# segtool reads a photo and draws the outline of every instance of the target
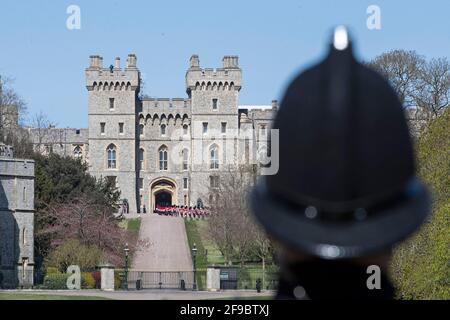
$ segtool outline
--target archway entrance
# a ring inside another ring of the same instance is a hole
[[[155,206],[167,207],[172,205],[172,194],[166,191],[160,191],[157,193],[155,193]]]
[[[166,178],[159,178],[154,180],[151,184],[150,191],[151,192],[150,199],[150,204],[149,208],[152,208],[152,212],[155,212],[156,206],[161,207],[166,207],[177,204],[177,196],[176,189],[177,191],[176,183],[172,179]]]

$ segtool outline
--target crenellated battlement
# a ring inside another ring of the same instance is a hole
[[[120,63],[120,57],[116,57],[114,63],[107,67],[103,67],[103,57],[96,55],[90,55],[90,64],[86,71],[86,86],[89,91],[121,91],[138,90],[140,86],[140,73],[137,67],[137,59],[135,54],[128,54],[127,63],[126,67],[122,70]]]
[[[223,64],[222,68],[200,68],[200,61],[198,55],[193,55],[190,59],[190,66],[186,73],[186,84],[188,95],[193,90],[211,91],[240,90],[241,86],[242,72],[238,64],[238,56],[225,56],[222,60]]]

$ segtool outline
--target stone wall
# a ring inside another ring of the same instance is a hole
[[[30,160],[16,159],[0,157],[0,269],[3,275],[2,286],[13,288],[19,286],[27,287],[33,285],[34,253],[34,161]]]

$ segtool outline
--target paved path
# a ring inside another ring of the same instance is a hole
[[[193,271],[192,261],[183,219],[167,216],[161,216],[154,214],[142,215],[139,235],[139,239],[149,244],[135,253],[132,269],[142,271],[157,271],[161,272],[170,271]]]

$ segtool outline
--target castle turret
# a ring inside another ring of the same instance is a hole
[[[277,111],[278,109],[278,100],[272,100],[272,105],[271,103],[272,107],[272,110]]]
[[[190,69],[199,69],[200,67],[200,65],[199,56],[195,54],[191,56],[190,61]]]
[[[120,57],[116,57],[115,62],[115,64],[114,69],[119,70],[120,70]]]
[[[122,198],[127,200],[130,211],[136,212],[137,208],[136,191],[136,118],[138,102],[138,95],[140,88],[140,73],[136,63],[137,61],[135,54],[128,54],[127,65],[125,69],[120,69],[120,58],[116,58],[113,69],[103,68],[102,56],[94,55],[90,57],[90,66],[86,70],[86,84],[89,94],[89,144],[90,164],[89,171],[94,176],[106,178],[115,183],[120,188]]]
[[[238,63],[238,56],[232,56],[226,55],[228,56],[224,56],[223,61],[223,68],[229,69],[230,68],[239,68]]]
[[[137,68],[137,59],[135,54],[130,54],[128,55],[127,64],[127,68],[129,69],[133,69]]]

